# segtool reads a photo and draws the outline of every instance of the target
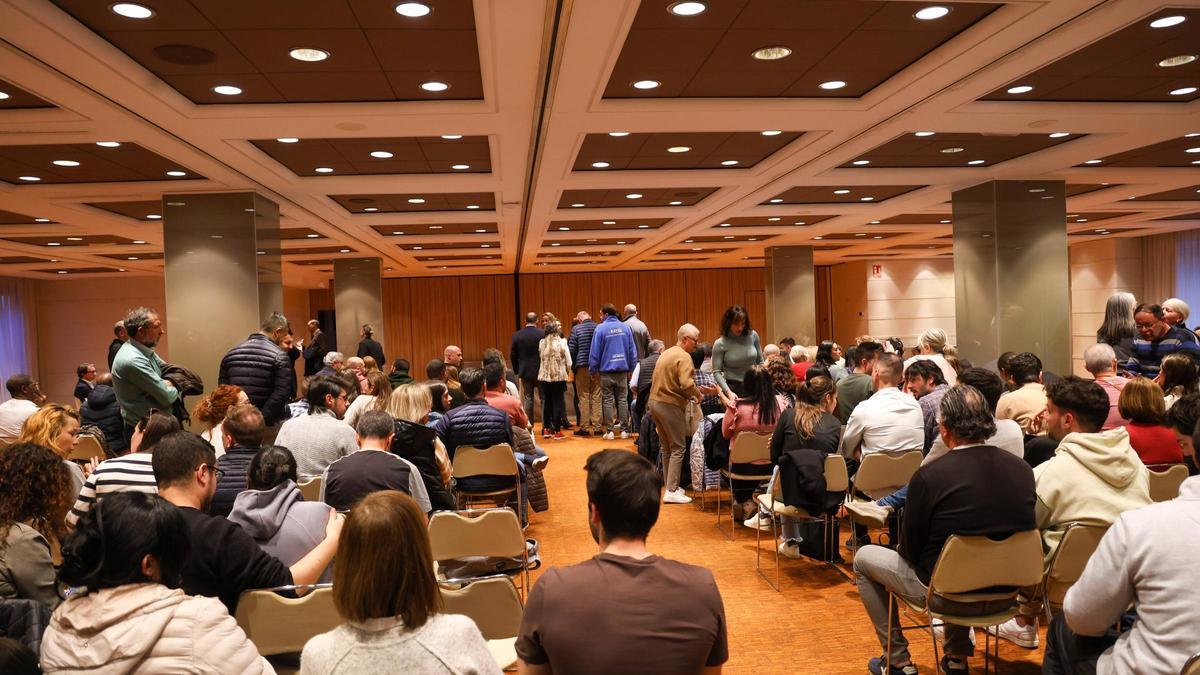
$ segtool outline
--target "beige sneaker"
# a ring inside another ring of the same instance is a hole
[[[852,519],[859,524],[878,527],[886,526],[888,517],[892,514],[892,508],[881,506],[873,501],[852,501],[845,504],[845,508],[850,514]]]

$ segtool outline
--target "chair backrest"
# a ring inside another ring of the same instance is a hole
[[[770,435],[756,432],[740,432],[735,435],[730,447],[730,464],[738,464],[770,461]]]
[[[98,440],[90,435],[80,435],[77,439],[77,443],[67,458],[69,461],[90,461],[95,458],[105,459],[106,455]]]
[[[899,454],[871,453],[864,457],[855,476],[854,485],[857,490],[871,491],[889,488],[897,488],[905,486],[920,466],[923,456],[921,450],[913,450]]]
[[[1169,501],[1178,497],[1181,483],[1188,477],[1188,471],[1185,464],[1177,464],[1163,471],[1148,471],[1150,496],[1153,502]]]
[[[1061,605],[1067,591],[1080,577],[1088,561],[1109,527],[1074,523],[1069,523],[1045,572],[1046,593],[1051,604]]]
[[[456,449],[453,461],[453,476],[458,479],[474,476],[486,475],[491,476],[518,476],[518,470],[513,449],[505,443],[483,448],[479,448],[468,446],[460,446]]]
[[[441,586],[440,590],[444,613],[464,615],[472,619],[486,640],[512,638],[518,635],[523,613],[523,608],[516,589],[511,579],[505,576],[497,575],[473,581],[460,588],[454,589]]]
[[[1017,587],[1035,586],[1041,581],[1043,573],[1043,553],[1040,533],[1037,529],[1015,533],[1004,540],[993,540],[985,536],[952,535],[947,541],[934,568],[930,583],[930,595],[962,602],[974,602],[1015,597]],[[1012,587],[1012,592],[982,592],[993,587]]]
[[[826,486],[826,491],[831,492],[843,492],[848,489],[849,485],[848,469],[845,460],[843,456],[835,452],[827,456],[826,455],[824,467]]]
[[[321,498],[322,485],[324,477],[316,476],[298,484],[298,488],[305,501],[310,502],[319,502]]]
[[[300,598],[289,598],[281,596],[273,590],[255,590],[243,592],[239,599],[235,617],[238,624],[257,648],[260,654],[265,656],[300,652],[310,638],[333,629],[340,625],[341,619],[334,606],[331,587],[323,585]]]
[[[439,511],[433,514],[429,521],[429,531],[433,559],[438,561],[473,556],[523,556],[526,550],[525,538],[515,512],[506,508],[470,512]]]
[[[1181,675],[1200,675],[1200,653],[1196,653],[1187,660],[1181,670]]]

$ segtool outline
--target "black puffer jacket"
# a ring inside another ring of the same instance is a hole
[[[429,497],[433,510],[453,510],[456,502],[449,490],[442,482],[435,454],[436,431],[428,427],[399,419],[395,422],[395,434],[390,448],[390,452],[412,463],[419,471]]]
[[[35,655],[40,653],[40,646],[43,635],[50,621],[51,610],[39,601],[25,599],[2,599],[0,603],[0,636],[15,639],[31,650]]]
[[[292,396],[291,362],[286,353],[262,333],[254,333],[246,340],[229,351],[221,361],[218,383],[237,385],[243,389],[251,402],[262,411],[266,425],[271,426],[286,419],[285,406]]]
[[[88,396],[82,405],[80,411],[83,424],[95,425],[102,430],[109,445],[110,450],[117,454],[122,454],[129,449],[123,435],[123,429],[124,423],[121,416],[114,389],[108,385],[97,385]]]
[[[248,489],[248,474],[251,461],[255,455],[259,452],[259,448],[251,448],[235,445],[226,449],[225,454],[218,458],[217,468],[224,472],[217,484],[215,493],[210,504],[209,513],[215,516],[228,517],[231,511],[237,496],[242,492]]]
[[[441,439],[452,461],[456,450],[459,445],[484,447],[504,443],[514,448],[509,415],[501,409],[491,407],[484,399],[469,399],[462,405],[449,411],[432,426]]]

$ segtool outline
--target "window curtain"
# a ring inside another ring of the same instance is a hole
[[[1189,326],[1195,326],[1200,314],[1200,231],[1192,230],[1174,234],[1176,241],[1176,255],[1174,275],[1175,280],[1173,297],[1177,297],[1188,303],[1192,308],[1192,315],[1187,322]]]
[[[1178,265],[1179,244],[1175,233],[1168,233],[1143,238],[1142,264],[1143,276],[1143,287],[1139,302],[1160,303],[1168,298],[1176,296],[1176,269],[1188,269]],[[1191,259],[1195,265],[1196,256]]]
[[[36,316],[34,310],[34,284],[33,280],[0,277],[0,384],[13,374],[24,373],[37,377],[36,328]],[[7,389],[0,385],[0,402],[10,398]]]

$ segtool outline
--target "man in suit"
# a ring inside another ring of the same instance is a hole
[[[301,345],[305,362],[305,376],[316,375],[324,366],[324,357],[331,349],[327,335],[323,332],[319,321],[314,319],[307,322],[307,326],[310,337],[310,344],[306,346]]]
[[[539,344],[545,332],[537,326],[538,317],[536,313],[530,311],[526,316],[526,326],[513,333],[510,351],[510,362],[520,381],[522,405],[527,417],[532,421],[534,417],[534,393],[537,388],[538,373],[540,367]]]
[[[95,365],[91,363],[81,363],[77,368],[77,372],[78,380],[74,390],[74,395],[81,405],[87,399],[94,387],[97,374]]]

